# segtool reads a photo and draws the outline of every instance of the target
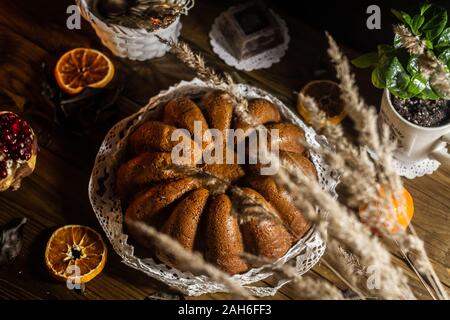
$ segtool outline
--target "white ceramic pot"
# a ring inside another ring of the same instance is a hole
[[[166,39],[177,40],[180,34],[181,29],[181,25],[179,17],[171,24],[165,28],[150,32],[142,28],[129,28],[117,25],[107,24],[92,13],[89,8],[90,0],[76,0],[82,16],[89,22],[102,42],[104,46],[111,50],[114,55],[125,58],[142,61],[162,56],[170,49],[167,45],[163,44],[157,39],[156,35]]]
[[[397,158],[403,161],[416,161],[428,158],[432,158],[444,163],[450,163],[450,155],[447,150],[447,145],[450,144],[450,122],[442,126],[436,127],[424,127],[416,125],[403,118],[395,109],[392,104],[388,90],[385,90],[383,94],[379,120],[387,124],[390,128],[392,133],[398,141],[398,149],[395,154]]]

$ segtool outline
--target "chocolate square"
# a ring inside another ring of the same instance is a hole
[[[239,60],[245,59],[254,56],[279,45],[283,43],[284,39],[282,28],[272,12],[259,1],[254,1],[233,8],[224,13],[220,19],[219,24],[219,29],[226,41],[226,45],[233,56]]]

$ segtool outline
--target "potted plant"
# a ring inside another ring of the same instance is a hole
[[[356,66],[362,68],[373,68],[372,75],[372,83],[376,87],[384,90],[380,113],[380,120],[388,124],[400,144],[395,156],[404,161],[415,161],[429,157],[436,158],[441,161],[449,161],[450,157],[445,148],[450,139],[450,28],[448,24],[448,15],[445,9],[429,3],[423,3],[416,14],[412,15],[402,11],[392,10],[393,14],[402,22],[394,28],[395,36],[392,45],[380,44],[377,51],[360,56],[351,62]]]

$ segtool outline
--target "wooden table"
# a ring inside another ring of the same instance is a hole
[[[94,158],[105,133],[112,123],[98,127],[89,138],[73,136],[35,116],[27,118],[39,133],[40,149],[36,172],[24,181],[21,190],[14,192],[10,191],[0,194],[0,225],[15,217],[27,217],[29,221],[25,230],[24,248],[15,263],[0,270],[0,299],[142,299],[157,291],[167,291],[165,286],[139,272],[126,267],[110,247],[110,255],[105,269],[102,274],[88,284],[84,295],[67,289],[65,285],[52,280],[45,269],[43,261],[44,246],[51,233],[56,227],[68,224],[82,224],[101,229],[90,206],[87,193],[87,186]],[[42,62],[52,67],[59,56],[69,49],[76,47],[94,47],[110,53],[101,46],[90,26],[83,21],[81,30],[69,31],[65,26],[66,8],[73,1],[63,0],[59,1],[45,0],[36,1],[17,0],[0,2],[0,106],[18,105],[18,109],[48,114],[49,110],[41,94],[41,85],[44,78],[41,66]],[[316,77],[316,71],[326,65],[326,42],[322,32],[311,28],[295,18],[283,7],[275,9],[287,20],[292,38],[289,51],[282,61],[269,69],[251,72],[241,72],[227,66],[212,53],[207,34],[215,17],[230,5],[231,1],[198,1],[196,7],[183,20],[182,38],[203,54],[212,66],[232,73],[238,80],[259,86],[274,94],[291,107],[295,107],[296,97],[294,92]],[[448,290],[450,285],[449,262],[450,225],[449,221],[450,203],[450,170],[448,166],[441,168],[432,175],[404,182],[414,198],[416,212],[413,221],[414,226],[426,244],[426,248],[436,270]],[[147,62],[133,62],[114,58],[118,75],[125,85],[120,111],[120,117],[130,114],[155,94],[182,79],[189,80],[194,74],[171,56],[167,56]],[[368,101],[376,106],[379,102],[380,92],[371,87],[368,73],[357,73],[362,92]],[[418,298],[429,299],[430,297],[397,253],[393,253],[394,262],[405,269]],[[322,262],[311,271],[314,276],[327,279],[344,289],[345,287]],[[288,284],[273,298],[278,299],[296,299],[296,294]],[[208,299],[227,299],[227,294],[214,294],[201,297]],[[333,74],[329,72],[321,78],[331,78]]]

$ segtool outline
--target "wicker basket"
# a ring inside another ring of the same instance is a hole
[[[155,35],[168,39],[177,40],[180,34],[181,26],[179,16],[174,22],[164,29],[159,29],[153,32],[150,32],[142,28],[129,28],[114,24],[106,23],[93,14],[89,6],[92,1],[86,0],[76,0],[82,16],[92,25],[97,35],[105,46],[111,50],[114,55],[125,58],[141,61],[163,56],[170,48],[159,41]]]

